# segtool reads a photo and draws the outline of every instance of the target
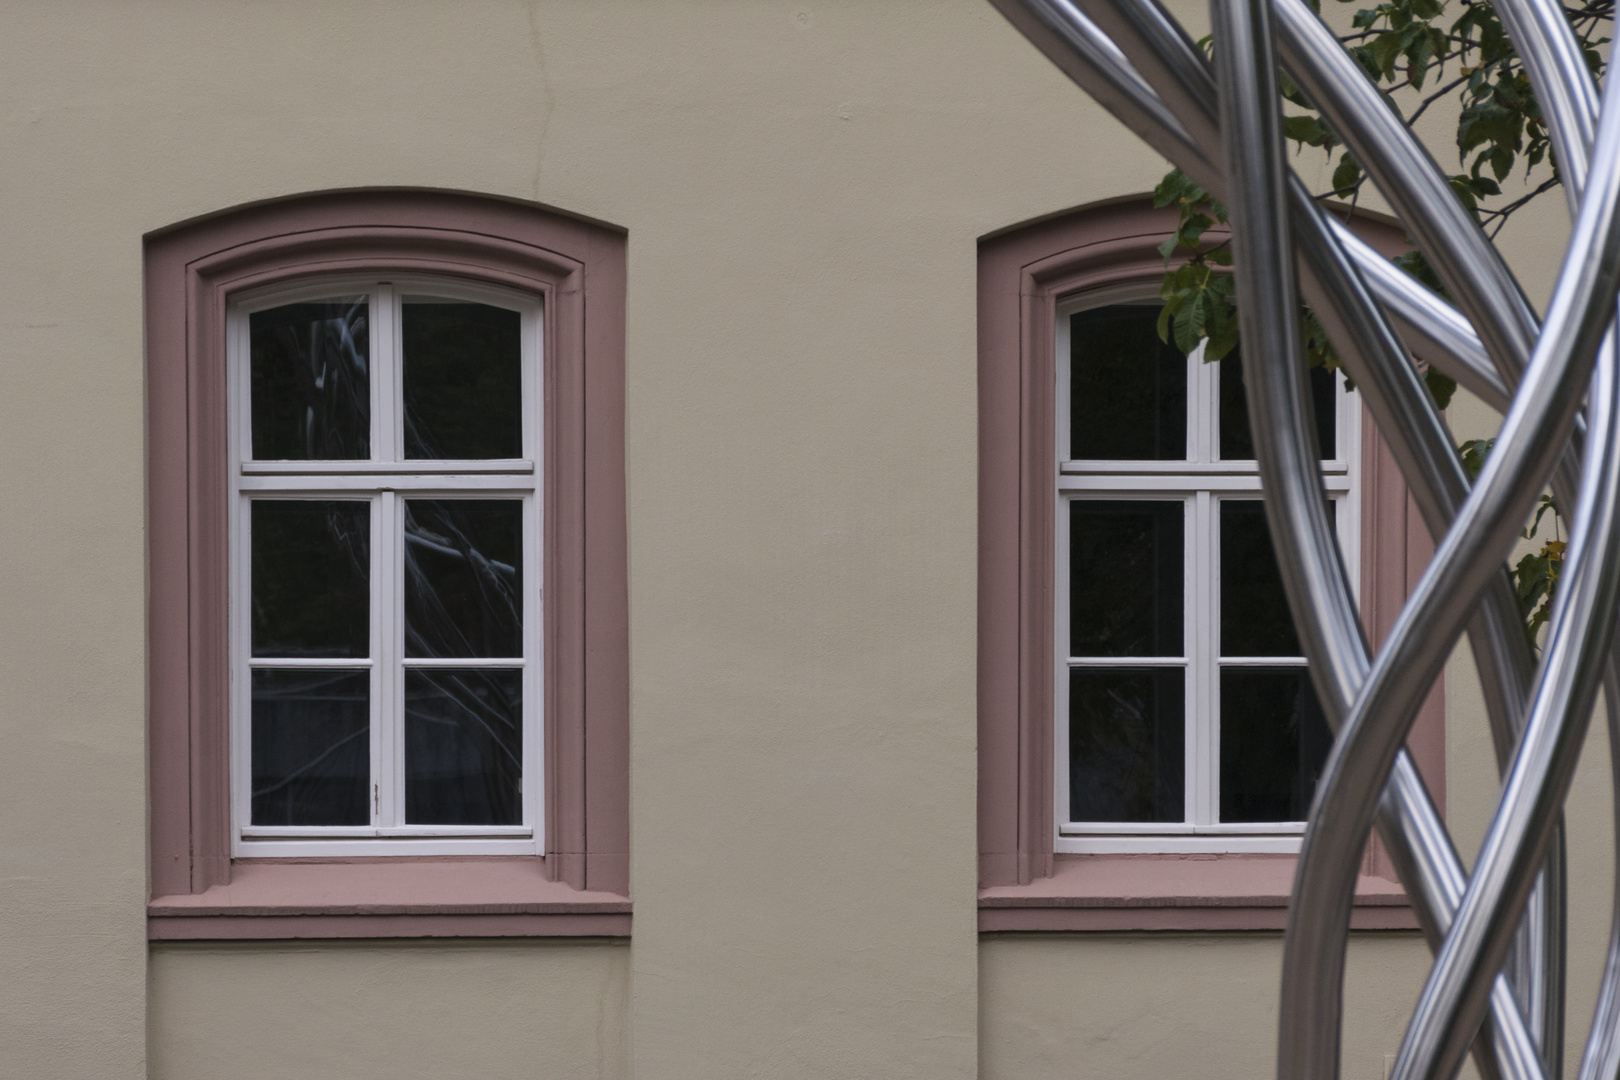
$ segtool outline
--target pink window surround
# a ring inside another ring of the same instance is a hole
[[[447,192],[368,190],[310,195],[237,209],[151,234],[145,240],[148,478],[150,875],[149,938],[162,939],[628,935],[628,627],[623,404],[626,248],[624,232],[527,204]],[[232,860],[228,797],[226,304],[236,291],[320,273],[404,271],[461,277],[536,293],[544,299],[544,384],[545,852],[543,857]]]
[[[1055,319],[1059,299],[1099,287],[1160,281],[1165,263],[1155,247],[1173,232],[1175,213],[1134,198],[1083,208],[984,238],[979,247],[980,468],[979,485],[979,814],[981,931],[1255,930],[1283,928],[1296,857],[1289,855],[1056,855],[1053,850],[1053,625],[1054,529]],[[1363,412],[1361,606],[1373,641],[1382,640],[1433,548],[1387,448]],[[1374,842],[1365,861],[1351,925],[1365,929],[1412,929],[1418,926],[1386,856]],[[1444,807],[1444,692],[1438,685],[1426,703],[1408,744],[1438,804]],[[1400,227],[1358,216],[1353,223],[1364,238],[1393,255],[1406,247]]]

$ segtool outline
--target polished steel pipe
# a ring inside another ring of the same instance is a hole
[[[1620,250],[1614,198],[1620,169],[1615,117],[1597,118],[1594,88],[1561,10],[1552,0],[1497,0],[1537,92],[1578,224],[1544,327],[1539,325],[1510,272],[1424,152],[1301,0],[1213,0],[1221,92],[1200,52],[1155,0],[992,0],[1031,41],[1113,113],[1231,208],[1243,339],[1262,342],[1248,393],[1279,562],[1324,707],[1340,731],[1302,850],[1285,957],[1279,1076],[1336,1076],[1344,941],[1360,851],[1375,816],[1439,958],[1396,1065],[1401,1080],[1451,1076],[1472,1043],[1482,1072],[1524,1080],[1560,1074],[1562,996],[1559,810],[1599,682],[1620,689],[1610,656],[1620,577],[1614,491],[1620,483],[1612,323]],[[1360,386],[1439,545],[1434,561],[1372,665],[1324,514],[1297,361],[1296,287],[1310,302]],[[1468,877],[1401,744],[1422,697],[1465,625],[1474,644],[1500,758],[1514,750],[1506,791],[1474,877]],[[1455,309],[1395,269],[1312,201],[1284,164],[1274,73],[1278,55],[1402,217],[1460,305]],[[1526,709],[1531,667],[1499,567],[1524,515],[1553,474],[1575,536],[1553,630]],[[1406,345],[1507,416],[1494,453],[1472,491],[1461,477],[1443,426],[1415,378]],[[1581,1080],[1609,1078],[1620,1063],[1620,902]],[[1530,1028],[1498,972],[1526,904],[1533,930],[1518,958]],[[1591,377],[1591,439],[1581,436],[1580,400]],[[1549,855],[1546,889],[1531,896],[1536,872]],[[1486,1012],[1494,1019],[1491,1040],[1475,1042]],[[1567,445],[1584,449],[1584,469]]]

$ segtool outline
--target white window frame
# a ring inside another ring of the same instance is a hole
[[[1225,499],[1260,497],[1260,479],[1256,461],[1220,461],[1218,454],[1219,365],[1204,362],[1200,350],[1188,357],[1188,461],[1091,461],[1070,459],[1070,317],[1077,312],[1115,304],[1157,300],[1153,286],[1133,285],[1091,291],[1061,300],[1057,306],[1055,343],[1057,476],[1054,596],[1054,834],[1057,853],[1297,853],[1305,823],[1219,823],[1219,671],[1222,666],[1304,667],[1304,657],[1221,658],[1219,654],[1219,503]],[[1069,656],[1069,501],[1079,499],[1174,501],[1184,500],[1184,635],[1188,656],[1143,658],[1073,658]],[[1102,823],[1070,821],[1068,690],[1070,668],[1085,667],[1182,667],[1185,673],[1184,823]],[[1335,505],[1336,532],[1353,590],[1359,591],[1361,413],[1359,397],[1345,389],[1342,376],[1337,376],[1336,458],[1322,463],[1323,485]]]
[[[230,744],[233,857],[316,857],[474,855],[544,855],[543,789],[542,462],[542,300],[533,294],[446,277],[394,274],[385,276],[331,275],[245,292],[232,297],[227,314],[231,707]],[[523,657],[470,660],[426,660],[404,657],[403,498],[511,498],[523,504]],[[250,504],[254,499],[352,499],[370,502],[370,654],[365,660],[283,660],[250,656]],[[283,304],[367,294],[372,458],[365,461],[251,461],[248,315]],[[251,668],[303,668],[370,670],[372,823],[365,826],[256,826],[251,823]],[[423,461],[404,459],[400,297],[423,295],[499,306],[520,313],[522,454],[520,459]],[[411,667],[519,667],[522,671],[522,823],[509,826],[408,825],[404,823],[403,693],[405,671]]]

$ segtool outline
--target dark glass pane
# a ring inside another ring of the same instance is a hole
[[[522,732],[521,727],[522,671],[514,669],[407,670],[405,681],[405,781],[406,821],[414,824],[521,825]]]
[[[522,656],[522,507],[518,500],[460,500],[410,499],[405,501],[405,587],[407,655],[412,657],[507,658]]]
[[[1220,699],[1220,817],[1223,822],[1303,821],[1307,817],[1314,791],[1332,745],[1332,737],[1305,668],[1227,668],[1221,670]]]
[[[522,457],[520,313],[483,304],[405,297],[402,309],[405,458],[412,459],[481,459]]]
[[[259,500],[251,502],[251,605],[252,655],[264,657],[363,657],[369,655],[369,501]]]
[[[364,670],[256,669],[251,672],[251,823],[257,825],[367,825],[371,819],[369,715],[369,672]]]
[[[1180,656],[1183,650],[1184,503],[1180,501],[1099,501],[1075,499],[1070,501],[1070,656]]]
[[[1184,354],[1159,340],[1156,328],[1159,305],[1112,305],[1071,315],[1071,457],[1075,459],[1132,460],[1173,460],[1187,457],[1187,363]]]
[[[1137,669],[1070,669],[1069,682],[1070,765],[1070,820],[1082,822],[1179,822],[1184,820],[1184,674],[1181,668],[1145,668]]]
[[[1220,651],[1222,656],[1300,656],[1301,648],[1288,607],[1262,501],[1225,499],[1220,501]],[[1327,503],[1330,523],[1334,517],[1335,503]]]
[[[1220,362],[1219,441],[1219,455],[1222,460],[1253,460],[1255,454],[1249,422],[1242,370],[1238,352],[1234,350]],[[1334,372],[1319,367],[1308,370],[1320,458],[1328,460],[1336,458],[1336,395],[1337,377]]]
[[[258,460],[345,460],[370,458],[368,304],[363,298],[290,304],[249,315],[252,457]]]

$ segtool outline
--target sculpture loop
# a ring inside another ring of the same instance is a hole
[[[1452,1080],[1468,1053],[1489,1080],[1556,1080],[1563,1072],[1564,867],[1561,813],[1600,687],[1607,689],[1610,745],[1620,777],[1620,667],[1614,631],[1620,615],[1620,357],[1614,326],[1620,279],[1620,88],[1610,79],[1602,101],[1556,0],[1495,0],[1547,122],[1573,217],[1573,234],[1544,319],[1538,319],[1505,262],[1428,155],[1304,0],[1211,0],[1214,66],[1156,0],[991,0],[1032,43],[1112,114],[1229,208],[1248,405],[1278,563],[1320,702],[1337,735],[1305,832],[1285,940],[1278,1053],[1278,1080],[1336,1080],[1339,1066],[1344,960],[1356,875],[1370,829],[1379,828],[1436,956],[1393,1065],[1392,1080]],[[1370,649],[1323,503],[1297,313],[1301,296],[1318,316],[1391,449],[1436,544],[1436,553],[1382,647]],[[1504,790],[1470,876],[1403,745],[1420,704],[1465,631],[1483,684]],[[1280,63],[1387,199],[1455,302],[1448,303],[1387,262],[1312,198],[1286,164],[1276,81]],[[1572,538],[1541,658],[1532,656],[1504,563],[1535,500],[1551,484],[1568,513]],[[1506,415],[1497,441],[1477,479],[1470,484],[1412,357],[1417,354]],[[1609,1080],[1620,1073],[1620,901],[1617,905],[1593,1024],[1577,1073],[1579,1080]]]

